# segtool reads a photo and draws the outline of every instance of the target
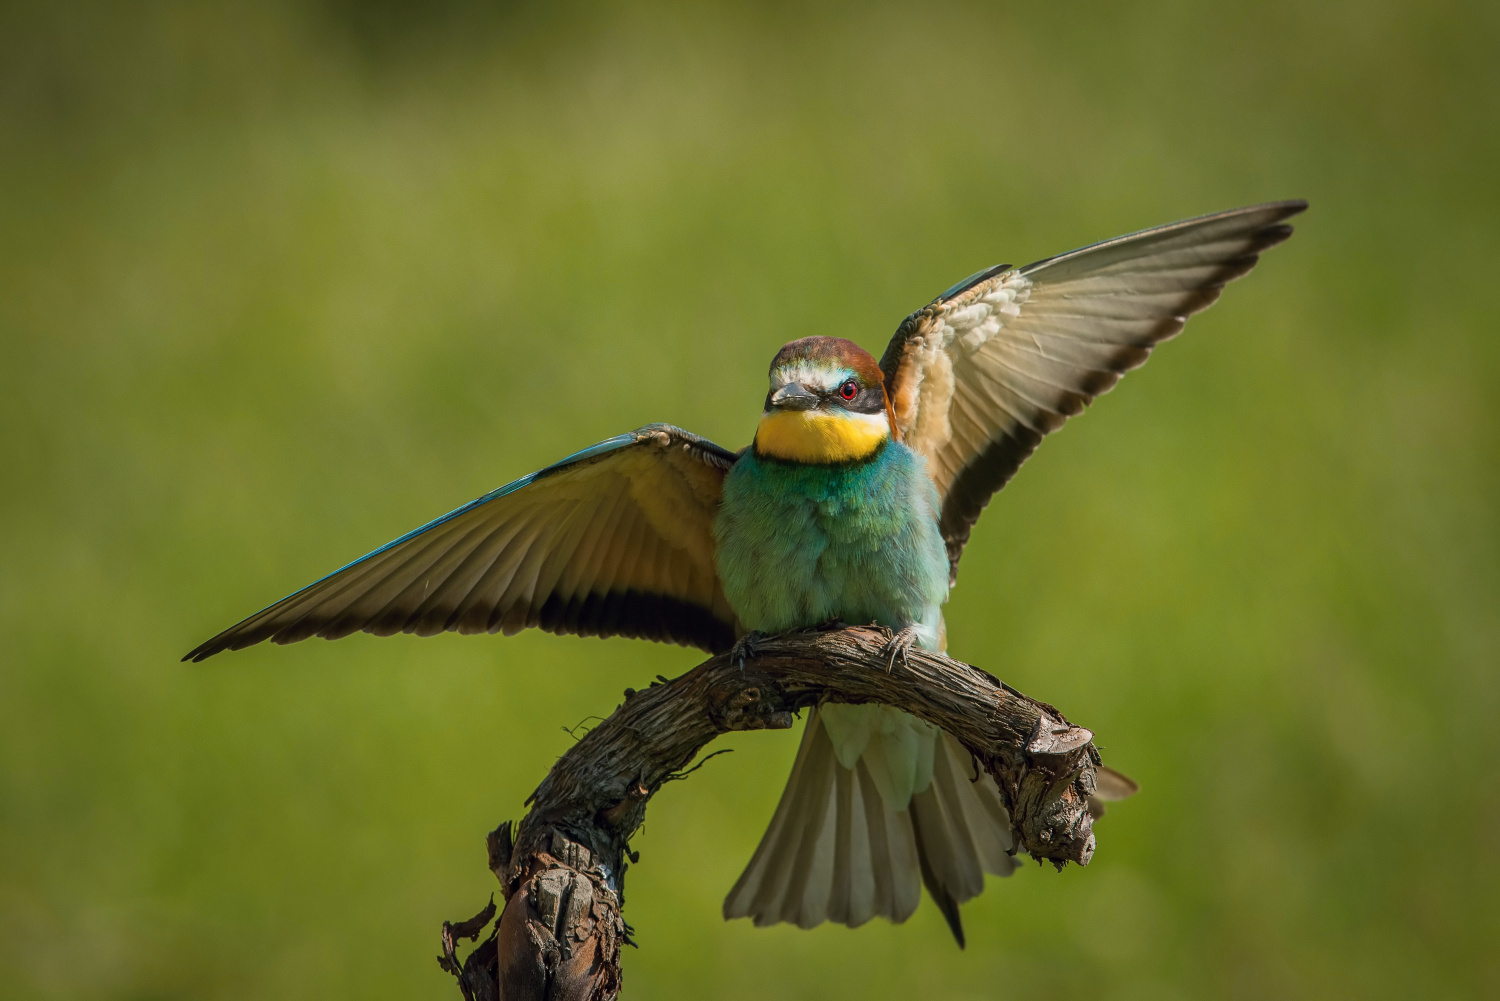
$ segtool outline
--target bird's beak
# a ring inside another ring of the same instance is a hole
[[[813,409],[818,406],[820,400],[819,396],[797,383],[789,383],[776,390],[769,398],[769,407],[787,410],[802,411]]]

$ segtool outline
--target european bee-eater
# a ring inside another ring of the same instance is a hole
[[[736,453],[669,425],[651,425],[597,444],[456,509],[259,612],[190,652],[193,661],[270,639],[278,643],[354,633],[505,632],[535,627],[558,633],[643,637],[721,652],[755,638],[835,619],[895,629],[892,656],[911,643],[939,651],[945,646],[942,614],[965,543],[982,509],[1046,435],[1107,390],[1257,262],[1259,253],[1285,240],[1305,202],[1289,201],[1224,212],[1121,237],[1015,269],[997,265],[960,282],[902,322],[880,362],[849,340],[813,336],[786,344],[771,362],[769,392],[751,445]],[[898,709],[826,703],[810,713],[787,788],[752,861],[725,901],[724,915],[810,927],[828,920],[856,926],[877,915],[900,923],[914,911],[925,883],[962,945],[958,905],[982,891],[985,871],[1006,876],[1017,865],[1006,807],[990,777],[974,773],[967,750],[937,728]]]

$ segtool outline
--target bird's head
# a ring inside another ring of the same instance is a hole
[[[867,458],[892,437],[893,421],[880,367],[872,356],[853,342],[840,338],[821,336],[803,338],[786,344],[773,359],[770,370],[770,387],[754,443],[756,455],[809,464],[844,463]]]

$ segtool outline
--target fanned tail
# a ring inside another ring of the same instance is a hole
[[[903,810],[889,809],[863,756],[851,768],[842,767],[816,710],[810,714],[788,785],[759,847],[724,903],[725,918],[750,917],[758,927],[785,921],[807,929],[828,920],[854,927],[878,916],[899,924],[915,911],[924,882],[962,946],[964,939],[957,906],[982,891],[984,872],[1008,876],[1018,865],[1008,853],[1012,845],[1009,819],[992,779],[982,772],[975,781],[969,753],[951,737],[941,733],[935,750],[932,780]]]

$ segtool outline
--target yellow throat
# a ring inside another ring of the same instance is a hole
[[[790,461],[817,464],[853,461],[869,457],[890,435],[885,413],[867,414],[844,411],[808,410],[804,411],[774,411],[763,414],[758,426],[755,442],[756,453]]]

